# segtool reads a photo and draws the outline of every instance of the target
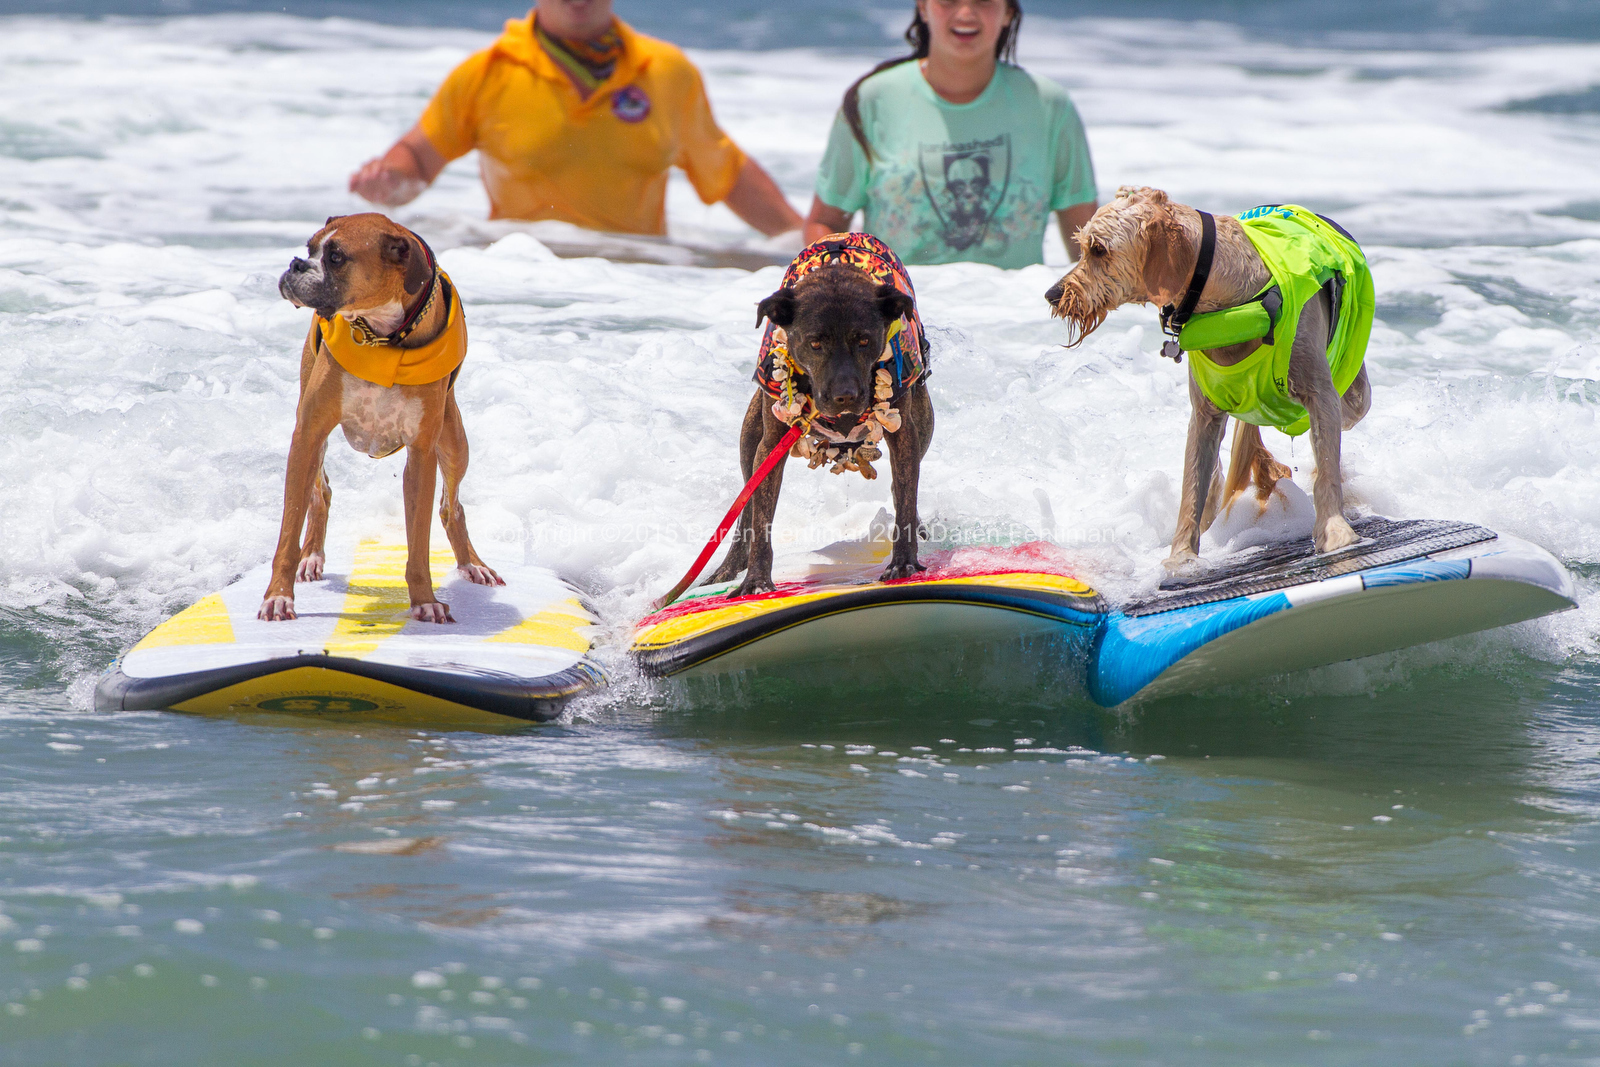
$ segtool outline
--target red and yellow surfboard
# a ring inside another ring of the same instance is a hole
[[[698,588],[682,600],[639,621],[630,652],[643,673],[656,678],[706,672],[725,673],[765,664],[788,666],[880,651],[887,655],[912,646],[927,654],[945,646],[962,648],[1066,630],[1091,634],[1106,610],[1099,594],[1073,575],[1065,555],[1054,546],[1041,542],[1006,549],[978,548],[923,554],[924,573],[888,583],[877,579],[886,565],[891,545],[880,542],[847,543],[795,559],[775,570],[776,591],[744,597],[729,596],[736,583]]]

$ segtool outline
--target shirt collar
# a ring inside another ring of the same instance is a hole
[[[532,29],[537,15],[536,8],[525,18],[507,21],[503,34],[492,47],[492,51],[527,66],[540,76],[557,81],[571,89],[576,97],[577,91],[568,75],[540,46]],[[612,91],[633,81],[649,64],[638,34],[620,18],[614,18],[614,26],[623,43],[623,52],[612,75],[583,103],[587,106],[609,97]]]

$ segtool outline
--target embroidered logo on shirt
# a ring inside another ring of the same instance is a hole
[[[634,85],[630,85],[612,94],[611,107],[614,114],[624,122],[635,123],[642,121],[651,113],[651,101],[641,89]]]
[[[1010,178],[1010,135],[1003,134],[993,139],[954,144],[948,143],[920,143],[919,160],[925,192],[942,225],[944,240],[954,249],[960,251],[982,244],[996,210],[1004,200]]]

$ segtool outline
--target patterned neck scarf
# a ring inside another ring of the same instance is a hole
[[[546,52],[571,79],[583,97],[588,98],[613,74],[624,51],[624,43],[614,21],[604,34],[594,40],[574,40],[556,37],[546,33],[535,21],[534,31],[538,41]]]

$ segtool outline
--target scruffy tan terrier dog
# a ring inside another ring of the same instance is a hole
[[[1045,294],[1054,314],[1069,321],[1072,346],[1081,343],[1115,308],[1133,302],[1164,306],[1163,321],[1175,338],[1187,319],[1264,302],[1261,337],[1191,353],[1190,395],[1192,411],[1186,446],[1179,517],[1166,567],[1175,571],[1198,558],[1199,538],[1224,503],[1230,504],[1253,483],[1263,505],[1278,480],[1291,474],[1265,447],[1255,421],[1301,433],[1307,418],[1315,457],[1313,542],[1318,553],[1335,551],[1359,540],[1344,516],[1340,455],[1341,433],[1361,420],[1371,403],[1363,358],[1371,321],[1372,285],[1360,248],[1337,225],[1291,205],[1246,212],[1244,218],[1205,215],[1149,187],[1124,187],[1078,233],[1082,254],[1076,266]],[[1228,414],[1241,415],[1240,406],[1223,407],[1208,393],[1223,394],[1206,383],[1229,373],[1265,345],[1274,346],[1280,370],[1267,372],[1268,408],[1291,412],[1278,423],[1250,408],[1239,421],[1226,485],[1217,474],[1217,458]],[[1311,279],[1294,279],[1270,268],[1244,227],[1255,217],[1289,231],[1293,240],[1320,241],[1343,268]],[[1295,293],[1309,294],[1300,307],[1286,307],[1283,300]],[[1175,340],[1163,350],[1170,358],[1182,358]],[[1347,379],[1341,392],[1334,380],[1335,371]]]

